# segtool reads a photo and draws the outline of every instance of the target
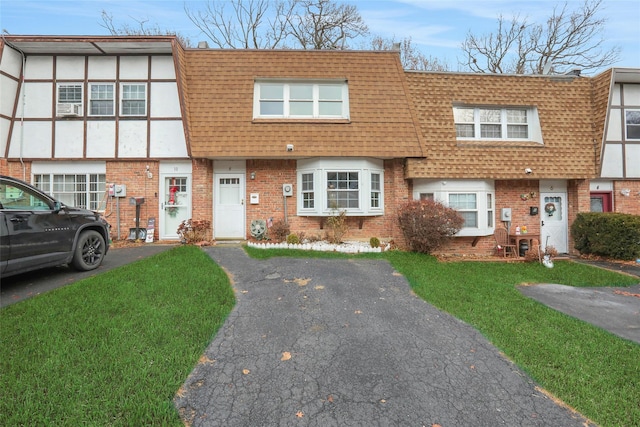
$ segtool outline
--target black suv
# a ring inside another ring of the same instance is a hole
[[[102,262],[109,248],[109,225],[97,212],[67,206],[27,183],[10,177],[0,175],[0,274],[4,277],[37,269],[65,264],[69,264],[78,270],[85,271],[97,268]]]

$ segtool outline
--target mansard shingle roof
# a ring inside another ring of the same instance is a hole
[[[314,156],[328,156],[396,158],[423,156],[420,138],[407,92],[406,82],[397,52],[268,50],[205,50],[193,49],[185,51],[186,79],[192,156],[203,158],[296,158]],[[344,79],[348,81],[350,117],[348,122],[313,120],[253,120],[254,81],[261,78],[296,79]],[[286,144],[294,144],[294,152],[286,152]]]
[[[525,179],[524,168],[532,168],[534,174],[525,178],[554,179],[582,179],[595,177],[597,148],[595,139],[592,104],[592,78],[557,76],[529,76],[445,73],[427,73],[407,72],[406,76],[421,128],[426,159],[408,159],[406,178]],[[537,107],[542,132],[543,144],[527,142],[519,143],[492,141],[477,143],[462,143],[456,139],[453,112],[453,105],[494,106],[503,107],[516,106]]]

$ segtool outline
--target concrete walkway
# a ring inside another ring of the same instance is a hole
[[[339,260],[274,258],[263,261],[250,259],[240,247],[217,246],[205,249],[216,262],[228,271],[236,290],[237,304],[179,393],[175,403],[185,420],[192,426],[396,426],[584,426],[585,419],[559,406],[539,391],[528,377],[505,358],[472,327],[437,309],[413,295],[406,280],[384,260]]]

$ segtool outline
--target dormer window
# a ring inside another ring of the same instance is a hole
[[[453,108],[456,136],[460,140],[489,140],[536,141],[541,142],[540,129],[536,109],[529,107],[507,107],[503,108],[489,107],[458,106]]]
[[[255,82],[254,95],[254,118],[315,119],[349,119],[348,90],[346,81],[299,81],[287,82],[266,80]]]

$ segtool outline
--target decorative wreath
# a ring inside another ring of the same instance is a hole
[[[556,210],[555,204],[553,203],[547,203],[544,208],[546,213],[551,217]]]

